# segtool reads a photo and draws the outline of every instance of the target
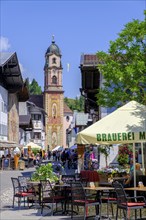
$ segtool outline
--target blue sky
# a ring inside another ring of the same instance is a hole
[[[24,78],[29,77],[32,81],[33,77],[44,90],[44,73],[43,69],[45,61],[45,52],[50,45],[52,40],[52,35],[55,35],[55,42],[61,50],[62,54],[63,76],[63,87],[65,92],[64,96],[74,98],[78,95],[80,95],[79,88],[81,88],[81,75],[79,67],[80,63],[80,58],[82,53],[94,54],[98,51],[108,51],[110,40],[114,41],[116,39],[126,23],[130,22],[134,19],[144,20],[144,9],[146,9],[146,1],[142,0],[104,1],[88,1],[77,0],[71,1],[47,1],[40,0],[34,1],[24,0],[26,1],[1,0],[1,8],[0,6],[1,14],[1,51],[16,52],[21,66],[22,74]],[[68,72],[67,66],[68,62],[70,67]]]

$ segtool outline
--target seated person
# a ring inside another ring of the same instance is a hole
[[[129,178],[125,181],[124,186],[125,187],[133,187],[134,185],[134,169],[132,173],[131,171]],[[140,175],[144,175],[143,174],[141,170],[140,171],[141,165],[138,163],[135,164],[136,176],[136,186],[138,186],[139,178]]]

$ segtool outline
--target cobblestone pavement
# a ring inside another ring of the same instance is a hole
[[[11,177],[17,177],[20,175],[30,175],[33,171],[34,173],[35,168],[31,168],[27,169],[23,170],[25,171],[17,170],[0,170],[0,220],[21,220],[19,219],[26,220],[41,220],[45,219],[56,220],[68,220],[72,218],[69,216],[50,216],[49,209],[44,209],[43,216],[41,215],[40,210],[41,209],[32,209],[34,208],[29,209],[21,207],[20,211],[19,209],[18,211],[17,204],[16,202],[16,208],[12,208],[13,190],[12,186]],[[81,220],[83,219],[82,215],[81,217],[77,216],[78,217],[74,219]]]
[[[69,216],[60,216],[54,215],[56,216],[50,216],[49,209],[44,209],[43,217],[42,214],[41,216],[40,209],[32,209],[34,208],[29,209],[23,207],[23,205],[19,211],[16,203],[16,208],[12,208],[13,189],[12,188],[11,177],[17,177],[20,175],[27,175],[31,174],[34,170],[34,168],[28,168],[30,169],[26,169],[23,171],[14,171],[10,170],[2,171],[0,169],[0,220],[45,220],[45,219],[50,220],[71,220],[71,217]],[[83,220],[83,216],[76,216],[75,215],[74,220]],[[144,210],[143,211],[144,216],[146,216],[146,209]],[[97,218],[92,218],[92,220],[97,220]],[[99,220],[103,220],[107,218],[103,218]],[[104,208],[103,206],[104,211],[106,210],[105,206]],[[116,218],[111,218],[111,220],[113,220]],[[123,219],[121,218],[117,219],[119,220]],[[143,220],[146,220],[146,218],[143,218]],[[131,220],[133,219],[135,218],[131,218]]]
[[[18,177],[18,176],[23,174],[24,175],[28,175],[28,174],[33,172],[34,170],[34,168],[30,168],[32,169],[27,169],[23,171],[19,170],[0,170],[0,195],[1,193],[0,202],[0,207],[2,211],[2,207],[10,207],[12,206],[13,190],[11,181],[11,177]]]

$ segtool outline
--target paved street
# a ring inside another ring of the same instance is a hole
[[[28,169],[23,170],[25,171],[20,171],[8,170],[4,171],[0,170],[0,196],[1,194],[0,201],[0,220],[21,220],[19,219],[26,220],[47,220],[45,219],[54,220],[69,220],[72,218],[69,216],[60,216],[54,215],[56,216],[50,216],[49,209],[44,209],[43,216],[41,215],[40,210],[41,209],[37,209],[31,208],[32,209],[23,208],[23,205],[19,211],[16,204],[16,208],[12,208],[13,189],[12,188],[11,177],[16,177],[23,174],[23,175],[27,175],[32,173],[34,170],[34,168],[30,168]],[[81,216],[74,216],[74,220],[83,220],[83,215]],[[67,170],[67,173],[72,173],[75,171],[73,170]],[[97,218],[89,218],[92,220],[97,220]],[[146,210],[144,210],[144,217],[146,214]],[[105,218],[100,219],[103,220],[107,218]],[[146,220],[146,218],[142,218],[144,219],[143,220]],[[111,220],[115,219],[113,218],[111,218]],[[121,218],[117,219],[120,220],[121,220]],[[130,219],[132,220],[134,218]],[[142,220],[142,219],[138,219],[141,220]]]
[[[45,219],[56,220],[60,220],[71,219],[71,217],[69,216],[50,216],[49,209],[44,209],[43,217],[42,215],[41,217],[40,209],[35,209],[31,208],[31,209],[24,208],[22,207],[19,211],[17,207],[13,209],[12,206],[13,190],[12,188],[11,177],[17,177],[20,175],[28,175],[32,173],[35,169],[36,168],[30,168],[28,169],[23,170],[25,171],[16,170],[18,171],[12,170],[0,170],[0,196],[1,194],[0,201],[0,220],[11,220],[9,219],[16,220],[21,220],[19,219],[26,220],[40,220]],[[82,215],[81,217],[78,216],[74,218],[78,220],[79,220],[83,219]],[[67,170],[67,173],[71,173],[75,171],[72,170]]]

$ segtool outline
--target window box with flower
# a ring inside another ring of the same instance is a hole
[[[108,182],[108,179],[113,179],[115,177],[121,177],[125,174],[126,170],[121,168],[101,168],[103,169],[98,169],[97,171],[99,175],[100,181],[101,182]]]

